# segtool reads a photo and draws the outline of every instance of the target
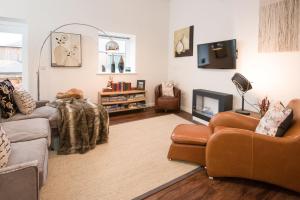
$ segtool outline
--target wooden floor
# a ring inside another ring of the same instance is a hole
[[[247,200],[293,200],[300,199],[300,194],[288,190],[272,185],[260,182],[243,179],[233,178],[219,178],[212,180],[209,179],[204,169],[184,179],[146,198],[148,200],[153,200],[157,199],[162,200],[196,200],[200,199],[207,200],[234,200],[238,199]],[[138,112],[119,115],[112,115],[110,118],[110,124],[112,125],[136,120],[165,115],[170,113],[155,113],[154,108],[149,108],[142,112]],[[184,112],[180,112],[175,114],[186,119],[192,121],[192,117],[191,114]]]
[[[169,114],[172,114],[168,112],[162,112],[156,113],[153,108],[146,108],[145,111],[141,111],[129,112],[127,114],[121,113],[123,114],[115,114],[117,113],[110,114],[110,125],[114,125],[116,124],[128,122],[137,120],[150,118],[153,117],[161,116]],[[182,112],[177,113],[173,113],[187,120],[192,121],[195,123],[198,123],[192,120],[192,115],[186,112],[180,111]]]

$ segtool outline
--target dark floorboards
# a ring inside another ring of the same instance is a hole
[[[171,114],[174,114],[171,112],[155,112],[155,111],[151,106],[150,108],[146,108],[145,111],[139,111],[124,113],[119,114],[115,113],[110,115],[110,125],[114,125],[116,124],[128,122],[137,120],[160,116]],[[192,116],[192,115],[186,112],[183,111],[176,113],[173,113],[187,120],[192,121]],[[193,121],[194,123],[198,123],[197,122]]]
[[[213,180],[208,179],[205,169],[190,176],[146,198],[148,200],[201,200],[236,200],[234,199],[248,200],[300,200],[300,194],[273,185],[260,182],[236,178],[216,178]],[[143,112],[138,112],[115,115],[110,116],[110,124],[112,125],[132,121],[170,114],[171,113],[156,113],[153,108],[148,108]],[[184,112],[175,113],[175,114],[192,122],[192,118],[191,114]]]

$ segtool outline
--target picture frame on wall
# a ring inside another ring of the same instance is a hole
[[[176,57],[180,57],[193,56],[193,49],[194,31],[194,26],[190,26],[179,30],[176,30],[174,33],[174,56]]]
[[[51,35],[51,66],[54,67],[81,67],[82,65],[82,60],[81,39],[81,34],[68,33],[58,32],[52,32]]]
[[[139,90],[145,90],[145,80],[137,80],[137,84],[136,89]]]

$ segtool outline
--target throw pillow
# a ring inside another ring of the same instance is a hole
[[[26,91],[22,89],[18,89],[20,90],[14,90],[13,94],[14,98],[15,101],[17,106],[21,113],[26,114],[24,115],[30,114],[34,111],[36,107],[36,103],[30,94]]]
[[[2,168],[6,166],[7,165],[9,156],[11,152],[11,147],[10,142],[3,128],[2,127],[1,125],[0,127],[0,168]]]
[[[162,85],[162,96],[174,97],[174,89],[173,91],[174,84],[171,82],[163,82]]]
[[[14,87],[11,82],[7,79],[1,82],[0,83],[0,99],[1,115],[3,118],[7,118],[11,117],[16,113],[17,107],[14,101],[13,95]]]
[[[283,106],[280,102],[276,102],[276,103],[271,105],[271,106],[265,115],[260,121],[256,129],[257,133],[271,136],[282,137],[284,134],[288,129],[292,123],[293,117],[293,113],[291,108],[287,108]]]

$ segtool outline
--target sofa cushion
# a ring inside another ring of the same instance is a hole
[[[58,126],[57,127],[58,115],[59,117],[57,109],[49,106],[41,106],[43,107],[36,108],[31,114],[27,115],[21,114],[23,113],[18,113],[12,117],[8,119],[2,119],[2,122],[14,121],[21,120],[39,118],[44,118],[49,119],[51,128],[57,128]]]
[[[1,125],[0,128],[0,168],[2,168],[6,166],[8,162],[9,156],[11,152],[11,145],[7,135]]]
[[[7,166],[17,165],[20,164],[37,160],[38,161],[39,179],[40,188],[46,180],[47,176],[48,162],[48,153],[47,140],[43,138],[39,139],[30,141],[14,143],[11,144],[11,154],[9,158]]]
[[[162,96],[169,97],[174,97],[174,86],[173,82],[163,82],[162,85]]]
[[[291,108],[285,107],[279,102],[275,102],[277,103],[272,104],[268,111],[260,121],[256,129],[257,133],[271,136],[282,137],[284,134],[288,129],[292,123],[293,117],[293,112]]]
[[[13,95],[14,87],[11,82],[7,79],[1,82],[0,83],[0,101],[1,113],[1,117],[6,119],[11,117],[15,114],[17,110],[17,106],[14,101]]]
[[[41,138],[46,138],[50,144],[50,128],[48,119],[40,118],[36,118],[34,119],[33,119],[13,121],[2,123],[2,125],[12,143],[16,142],[20,142],[38,139]]]
[[[21,113],[27,115],[27,114],[31,114],[35,109],[36,107],[36,103],[30,94],[26,91],[22,89],[17,90],[17,89],[13,91],[13,93],[14,99],[18,108]]]

